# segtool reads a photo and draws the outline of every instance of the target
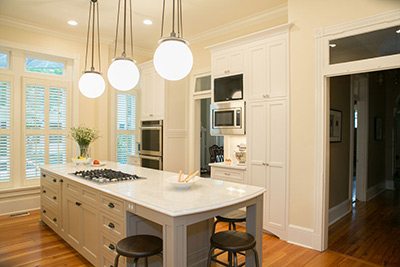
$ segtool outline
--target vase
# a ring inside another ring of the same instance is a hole
[[[87,158],[89,158],[90,157],[89,152],[89,144],[80,144],[79,147],[79,153],[80,157]]]

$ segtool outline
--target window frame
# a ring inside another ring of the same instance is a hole
[[[0,53],[2,53],[7,54],[8,60],[7,64],[8,62],[8,64],[6,68],[1,68],[0,66],[0,70],[3,71],[12,69],[11,68],[11,51],[7,49],[0,48]]]
[[[46,55],[31,52],[25,51],[24,55],[23,66],[23,71],[25,74],[32,75],[38,75],[41,77],[45,78],[58,80],[59,79],[66,79],[67,76],[68,78],[68,60],[56,56]],[[51,74],[49,73],[44,73],[28,71],[26,68],[26,61],[29,57],[30,58],[41,60],[56,62],[63,63],[64,65],[64,70],[62,75]]]

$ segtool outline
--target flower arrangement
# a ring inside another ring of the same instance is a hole
[[[71,137],[76,141],[79,146],[80,150],[80,158],[87,158],[89,157],[88,153],[89,145],[99,137],[98,132],[97,130],[90,128],[82,126],[78,126],[80,127],[72,127],[71,130]]]

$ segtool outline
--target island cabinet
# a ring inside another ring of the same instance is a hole
[[[44,222],[56,232],[63,232],[62,216],[61,211],[61,207],[62,200],[61,195],[62,185],[64,180],[60,177],[46,173],[41,173],[41,213],[42,221]]]

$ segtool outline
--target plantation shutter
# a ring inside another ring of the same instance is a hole
[[[135,153],[135,148],[136,138],[135,134],[136,126],[136,96],[128,94],[117,94],[117,126],[116,124],[117,132],[117,161],[120,163],[127,163],[128,159],[128,156]]]
[[[10,117],[11,107],[11,88],[9,82],[0,81],[0,182],[6,182],[10,181],[11,172],[10,163],[10,159],[11,155],[10,150],[10,135],[7,133],[10,128],[10,121],[11,115]]]

